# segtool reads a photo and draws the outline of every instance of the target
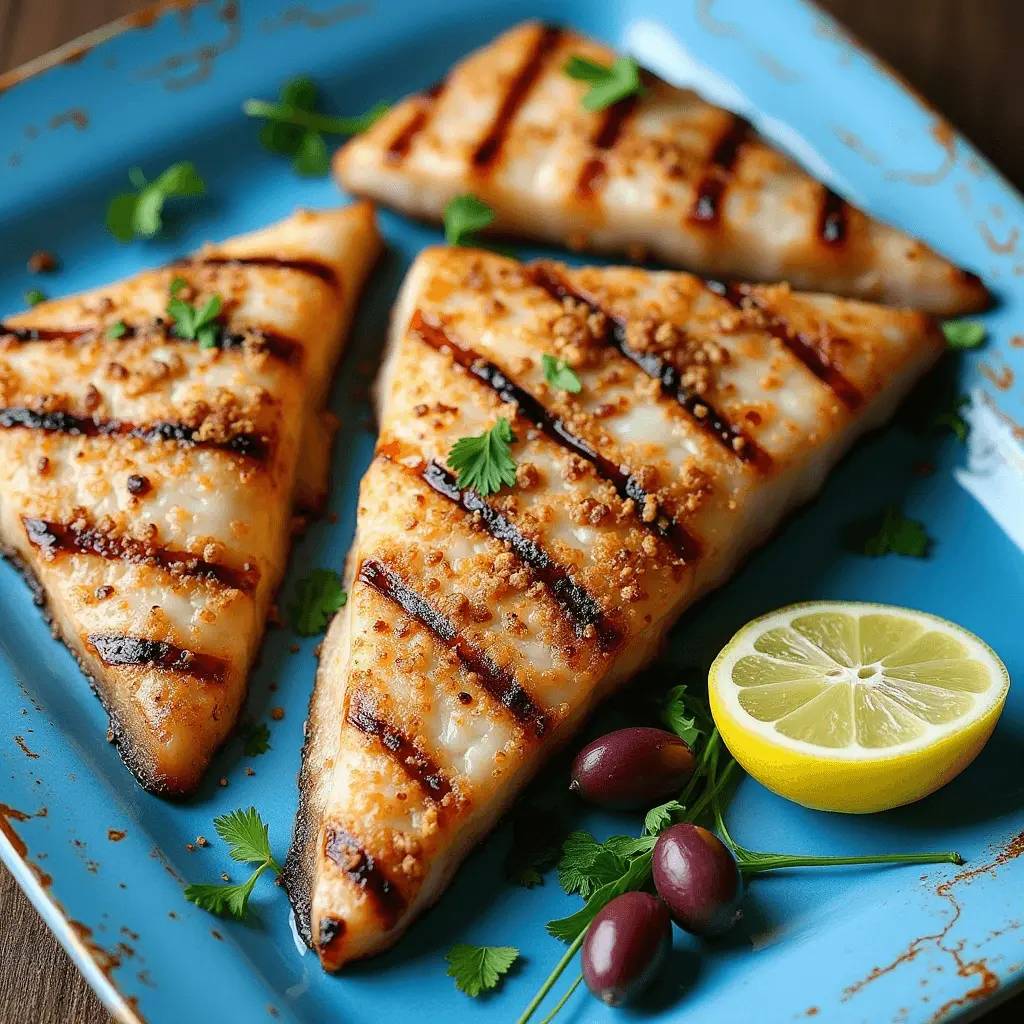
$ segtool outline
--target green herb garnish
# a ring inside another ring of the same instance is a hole
[[[564,360],[548,354],[542,354],[542,366],[545,377],[551,387],[573,393],[579,393],[582,389],[582,385],[576,373]]]
[[[171,296],[165,312],[174,319],[174,334],[181,338],[198,341],[201,350],[216,347],[219,327],[215,320],[222,310],[222,298],[215,293],[200,309],[177,297],[181,290],[188,286],[188,282],[179,277],[173,280],[170,287]]]
[[[561,831],[556,817],[551,812],[528,806],[518,811],[513,819],[512,843],[504,863],[505,876],[510,883],[528,888],[543,884],[543,875],[558,863],[562,850]]]
[[[986,339],[986,327],[981,322],[968,320],[943,321],[942,328],[949,348],[956,350],[968,350],[980,347]]]
[[[465,194],[451,198],[445,206],[443,215],[446,241],[451,246],[474,246],[479,244],[473,235],[492,224],[496,216],[493,209],[472,194]]]
[[[127,326],[123,321],[119,320],[107,327],[104,335],[111,340],[116,340],[121,338],[127,333]]]
[[[260,756],[270,749],[270,731],[266,724],[262,723],[249,723],[239,729],[239,735],[244,744],[243,752],[246,757]]]
[[[589,59],[575,55],[568,58],[563,68],[564,73],[573,79],[590,83],[591,87],[582,99],[583,108],[593,112],[600,111],[632,95],[640,95],[645,91],[641,81],[639,64],[631,57],[619,56],[610,67],[595,62]]]
[[[324,632],[331,616],[340,610],[347,602],[347,595],[342,587],[341,580],[337,572],[329,569],[315,569],[298,585],[296,600],[291,610],[292,627],[298,635],[306,637],[317,635]]]
[[[318,88],[309,77],[298,77],[285,84],[280,93],[280,101],[276,103],[255,99],[247,100],[242,107],[248,116],[266,119],[259,136],[261,145],[272,152],[293,158],[293,168],[303,176],[322,176],[330,170],[330,155],[324,134],[352,136],[365,131],[390,108],[386,103],[379,103],[364,114],[353,117],[335,117],[318,112]]]
[[[510,444],[517,440],[507,419],[500,416],[492,428],[477,436],[459,438],[448,453],[447,464],[458,473],[458,487],[474,489],[482,497],[495,493],[503,486],[513,486],[516,481],[516,464],[511,455]]]
[[[962,395],[954,398],[951,408],[935,415],[932,421],[933,426],[938,429],[949,428],[954,434],[958,442],[964,445],[969,434],[970,426],[960,411],[970,406],[971,400],[969,396]]]
[[[187,161],[172,165],[152,182],[148,182],[139,167],[129,170],[129,178],[138,191],[131,193],[122,193],[111,200],[107,211],[106,224],[109,231],[121,242],[127,242],[136,237],[151,238],[158,234],[163,226],[162,215],[166,200],[173,197],[199,196],[205,193],[205,185],[192,163]]]
[[[476,997],[482,992],[494,988],[519,957],[519,950],[514,947],[496,947],[455,944],[446,956],[449,966],[446,973],[455,979],[456,988],[472,997]]]
[[[849,548],[857,553],[873,557],[881,557],[891,553],[907,557],[925,558],[931,541],[923,524],[904,515],[898,504],[890,503],[878,514],[850,525],[847,529],[845,539]]]
[[[230,857],[237,862],[257,864],[256,868],[246,882],[239,884],[189,884],[184,891],[185,898],[203,909],[215,914],[241,920],[246,915],[250,896],[259,877],[268,869],[279,875],[281,868],[274,859],[270,848],[268,829],[253,806],[246,811],[239,809],[214,820],[214,826],[221,839],[228,843]]]
[[[26,305],[33,307],[47,300],[47,295],[42,291],[38,289],[30,289],[25,294],[25,301]]]

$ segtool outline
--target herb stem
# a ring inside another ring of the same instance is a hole
[[[366,127],[366,117],[342,117],[326,115],[304,110],[289,104],[272,102],[255,99],[249,99],[243,103],[243,110],[247,115],[288,124],[297,125],[318,132],[351,136],[358,134]]]
[[[963,859],[955,852],[931,852],[838,857],[816,856],[759,854],[756,860],[746,861],[741,848],[737,858],[740,869],[746,874],[755,874],[775,870],[800,867],[817,867],[880,864],[929,864],[942,863],[963,864]]]
[[[539,990],[518,1019],[516,1024],[526,1024],[536,1011],[548,993],[571,962],[582,945],[588,930],[589,926],[584,928],[568,948],[565,953]]]
[[[553,1009],[539,1024],[550,1024],[573,994],[583,980],[582,972],[575,980]]]

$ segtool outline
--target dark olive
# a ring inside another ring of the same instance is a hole
[[[672,946],[671,921],[669,911],[657,897],[642,891],[632,891],[619,896],[607,904],[595,917],[588,931],[582,947],[582,966],[584,978],[591,993],[610,1006],[620,1006],[632,1000],[651,984],[663,968]]]
[[[688,746],[674,733],[654,728],[636,727],[617,730],[600,737],[584,748],[574,761],[570,789],[588,802],[615,809],[632,809],[645,808],[676,795],[694,771],[694,758]]]
[[[716,835],[701,827],[686,823],[672,825],[661,834],[654,848],[652,864],[654,881],[658,893],[668,906],[674,920],[685,930],[704,937],[713,937],[725,933],[742,915],[739,905],[743,896],[742,877],[732,853]]]

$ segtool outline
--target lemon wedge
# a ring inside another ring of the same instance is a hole
[[[736,634],[715,660],[708,675],[711,709],[724,742],[741,766],[769,789],[800,804],[817,809],[859,813],[880,811],[922,799],[952,779],[976,757],[993,731],[1010,687],[1007,670],[995,653],[977,637],[953,623],[920,611],[867,603],[824,601],[786,607],[749,623]]]

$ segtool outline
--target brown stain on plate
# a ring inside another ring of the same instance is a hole
[[[1007,255],[1015,252],[1020,236],[1020,229],[1015,226],[1009,231],[1005,241],[1000,241],[995,238],[987,224],[979,220],[978,226],[982,239],[989,250],[998,255]]]
[[[998,976],[992,971],[984,957],[969,960],[965,954],[965,939],[953,944],[946,941],[949,934],[958,921],[962,913],[961,905],[953,891],[957,886],[987,874],[994,876],[998,869],[1024,854],[1024,830],[1004,842],[990,861],[977,867],[964,869],[937,886],[935,894],[948,902],[953,912],[940,930],[915,938],[901,954],[889,963],[874,968],[865,977],[844,989],[841,998],[842,1003],[848,1001],[877,979],[889,974],[902,965],[915,959],[924,950],[931,948],[949,956],[959,977],[967,979],[978,978],[977,983],[965,993],[946,1002],[930,1018],[929,1024],[936,1024],[952,1010],[986,998],[996,991],[1000,984]]]
[[[1008,366],[1002,366],[998,371],[986,362],[981,360],[978,365],[979,370],[992,385],[999,390],[1003,391],[1007,391],[1011,389],[1015,381],[1015,375],[1013,370]]]
[[[126,837],[127,833],[125,830],[110,828],[107,833],[108,840],[112,842],[120,842]]]
[[[24,738],[19,735],[14,735],[14,740],[25,756],[31,759],[39,759],[40,755],[34,752],[28,747]]]
[[[154,64],[136,72],[136,77],[142,80],[159,79],[167,91],[180,91],[205,82],[211,77],[217,59],[237,47],[243,36],[237,1],[229,0],[221,5],[215,17],[226,27],[224,37],[217,43],[207,43],[190,50],[173,54]]]
[[[265,18],[260,25],[262,33],[270,34],[294,26],[300,26],[316,31],[332,27],[344,21],[363,16],[371,11],[372,5],[365,3],[344,2],[322,11],[313,10],[307,4],[296,4],[287,8],[277,16]]]
[[[922,187],[933,186],[940,183],[950,174],[957,162],[956,135],[949,123],[936,114],[928,132],[942,153],[942,158],[938,166],[933,171],[903,170],[887,170],[884,176],[888,181],[900,181]],[[891,69],[885,68],[891,74]]]

